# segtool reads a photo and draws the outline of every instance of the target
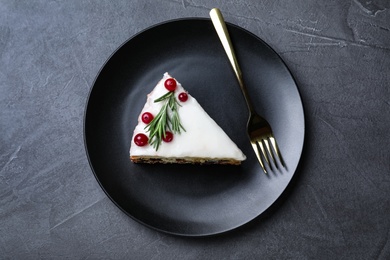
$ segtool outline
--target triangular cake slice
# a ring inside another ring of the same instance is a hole
[[[221,164],[238,165],[247,158],[243,153],[214,120],[208,115],[195,98],[190,95],[181,85],[177,80],[173,78],[166,72],[163,77],[158,83],[151,93],[147,95],[147,100],[138,118],[138,124],[135,128],[131,142],[130,153],[130,159],[135,163],[176,163],[183,164],[187,163],[194,164]]]

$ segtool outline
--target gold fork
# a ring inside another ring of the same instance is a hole
[[[246,87],[243,81],[242,75],[233,47],[223,16],[218,8],[213,8],[210,12],[210,17],[220,39],[234,71],[246,102],[249,112],[249,119],[247,125],[247,130],[250,141],[259,162],[264,172],[267,173],[265,162],[272,169],[271,159],[275,165],[278,169],[276,158],[279,158],[280,164],[284,167],[285,165],[270,125],[265,119],[257,114],[250,98]]]

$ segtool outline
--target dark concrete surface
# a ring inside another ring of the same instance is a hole
[[[237,0],[221,1],[187,0],[73,1],[5,0],[0,3],[0,259],[390,259],[390,2],[386,0],[274,1]],[[227,20],[248,30],[263,39],[279,53],[295,77],[300,90],[306,113],[306,142],[297,176],[285,196],[269,214],[231,233],[215,237],[191,239],[168,235],[147,228],[126,216],[107,197],[99,186],[88,164],[83,141],[83,118],[85,105],[90,88],[100,68],[113,51],[132,35],[159,22],[181,17],[207,17],[212,7],[219,7]]]

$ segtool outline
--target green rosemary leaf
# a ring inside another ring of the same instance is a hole
[[[173,92],[168,92],[162,96],[154,101],[155,103],[160,102],[166,99],[171,97],[172,95],[173,97]]]

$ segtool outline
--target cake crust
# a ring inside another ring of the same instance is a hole
[[[236,160],[227,158],[225,159],[218,158],[214,159],[205,158],[189,157],[176,158],[172,157],[172,158],[159,157],[147,156],[130,156],[130,160],[135,163],[139,163],[154,164],[158,163],[161,164],[184,164],[207,165],[213,164],[224,165],[240,165],[241,161]]]

